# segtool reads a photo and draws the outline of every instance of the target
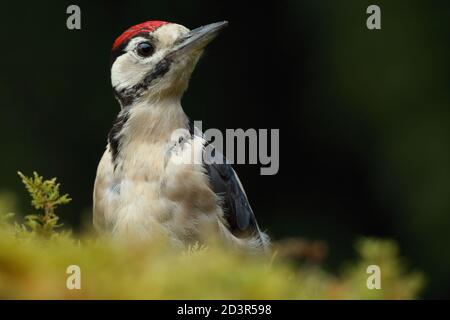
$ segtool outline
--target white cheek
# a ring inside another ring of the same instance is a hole
[[[140,58],[132,51],[126,53],[118,57],[114,63],[111,70],[111,78],[112,86],[118,90],[131,87],[143,81],[148,74],[164,56],[167,50],[160,50],[147,59]]]
[[[136,84],[137,80],[143,75],[144,71],[142,67],[136,60],[131,53],[125,53],[117,58],[112,67],[111,72],[111,78],[112,86],[119,90]]]

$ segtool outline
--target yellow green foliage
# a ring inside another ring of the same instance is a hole
[[[48,224],[56,217],[56,207],[69,201],[68,195],[61,196],[55,179],[45,181],[35,173],[34,178],[22,177],[32,197],[34,209],[44,211],[34,215],[36,224],[29,224],[27,218],[25,224],[13,223],[11,215],[0,215],[0,299],[177,299],[399,299],[415,299],[423,285],[423,275],[406,272],[398,255],[398,247],[391,240],[363,239],[357,243],[358,261],[349,264],[341,275],[333,275],[325,271],[318,264],[289,254],[296,245],[303,248],[307,242],[290,242],[288,251],[284,244],[275,245],[272,253],[267,257],[250,256],[218,247],[193,246],[185,250],[172,249],[161,243],[145,244],[127,243],[86,235],[76,238],[68,232],[58,232],[55,228],[57,220]],[[81,290],[69,290],[66,286],[68,275],[66,271],[71,264],[81,268]],[[367,267],[374,264],[381,268],[381,289],[369,290],[366,285],[369,276],[366,272]],[[43,219],[50,212],[55,216],[48,219]]]
[[[17,173],[21,178],[32,199],[31,204],[37,210],[42,209],[44,214],[32,214],[25,216],[26,221],[25,224],[27,226],[33,231],[44,237],[50,237],[55,229],[56,228],[63,226],[58,224],[59,217],[55,213],[56,208],[61,205],[68,204],[71,200],[68,194],[60,195],[60,184],[56,183],[56,178],[49,180],[45,180],[35,172],[33,173],[33,177],[28,177],[19,172]]]

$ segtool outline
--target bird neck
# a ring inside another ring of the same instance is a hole
[[[168,141],[175,130],[188,128],[189,121],[181,106],[180,98],[166,98],[139,103],[123,111],[128,112],[128,120],[124,130],[124,136],[131,140],[142,140],[142,142],[159,142],[164,143]]]

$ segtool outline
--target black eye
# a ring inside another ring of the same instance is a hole
[[[142,42],[137,45],[136,51],[139,56],[144,57],[148,57],[152,55],[154,51],[154,47],[148,42]]]

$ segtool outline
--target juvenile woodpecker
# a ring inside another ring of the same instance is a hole
[[[268,247],[268,238],[259,228],[242,186],[234,170],[226,162],[207,164],[203,159],[206,143],[202,133],[192,125],[181,107],[180,100],[187,87],[191,75],[206,45],[226,26],[227,22],[214,23],[190,31],[182,25],[160,21],[147,21],[130,28],[117,38],[112,46],[111,65],[111,79],[114,93],[121,106],[121,110],[109,134],[107,147],[98,167],[93,196],[94,204],[93,222],[97,230],[115,236],[151,240],[163,236],[176,246],[183,246],[196,242],[207,243],[211,234],[233,247],[262,251]],[[197,161],[184,161],[192,156]],[[185,132],[174,137],[174,132]]]

